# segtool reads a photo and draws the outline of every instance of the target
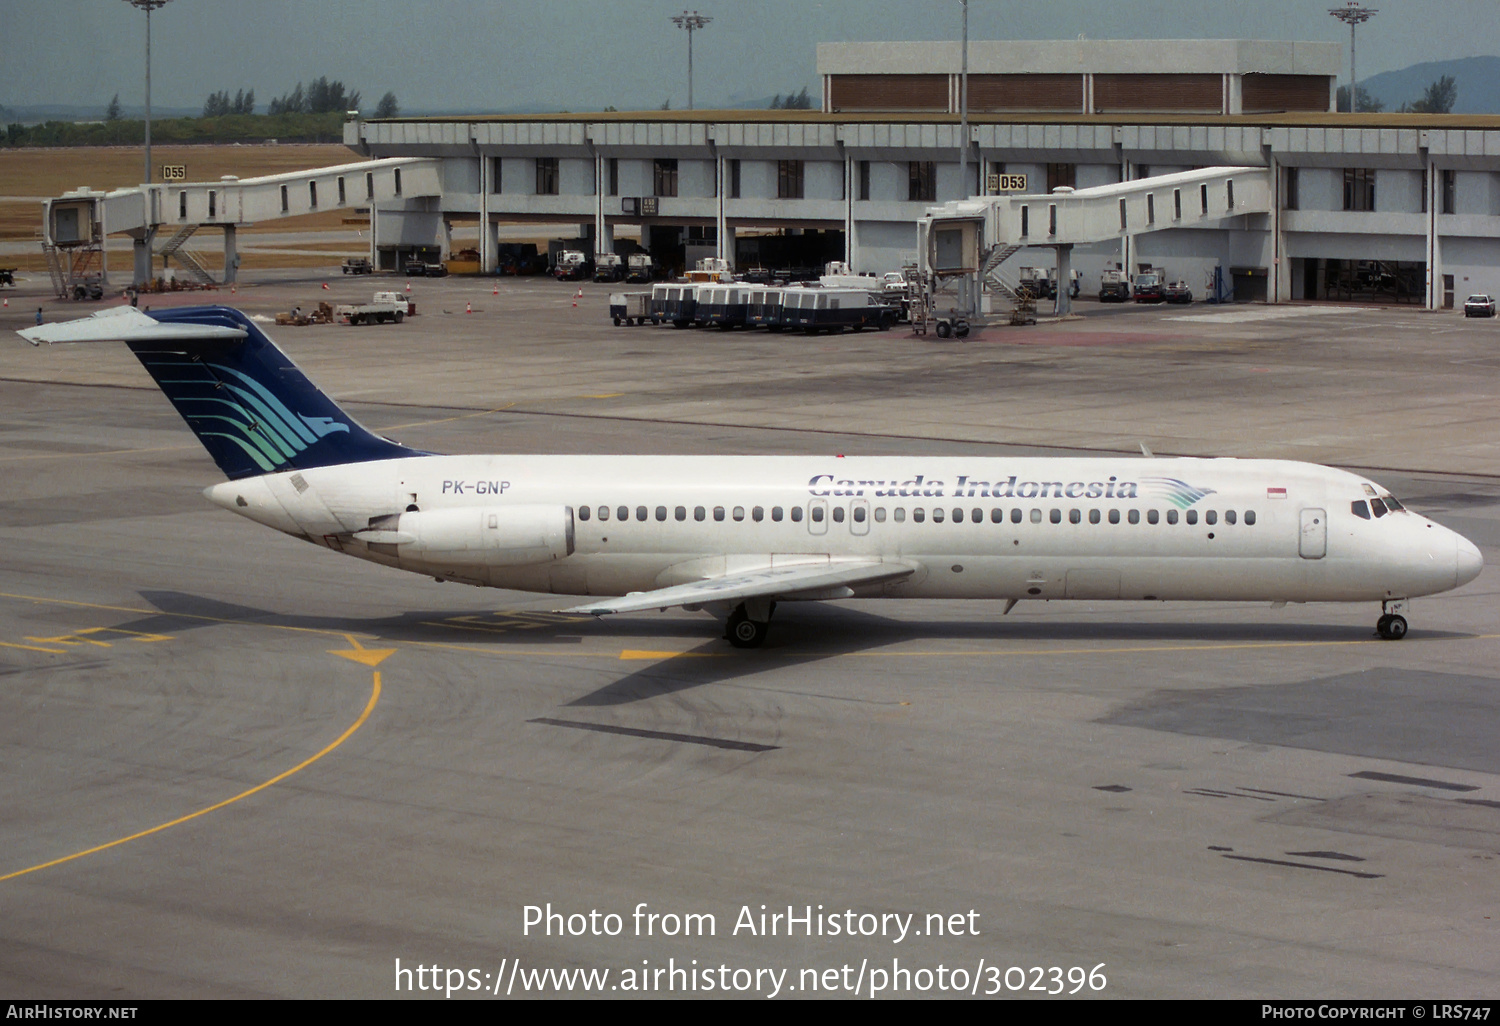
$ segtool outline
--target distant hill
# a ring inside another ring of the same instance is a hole
[[[1374,97],[1384,102],[1386,111],[1397,111],[1405,103],[1414,102],[1422,97],[1428,85],[1445,75],[1453,75],[1458,87],[1457,100],[1452,112],[1464,114],[1500,114],[1500,56],[1484,56],[1416,64],[1403,69],[1374,75],[1360,81],[1360,85]]]

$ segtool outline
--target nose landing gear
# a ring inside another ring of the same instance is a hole
[[[1403,614],[1407,607],[1407,599],[1394,599],[1383,602],[1383,613],[1377,621],[1376,627],[1377,633],[1382,639],[1395,641],[1403,639],[1408,631],[1408,623]]]

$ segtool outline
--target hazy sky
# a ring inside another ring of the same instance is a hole
[[[325,75],[361,92],[367,109],[389,88],[405,109],[490,110],[527,106],[577,110],[687,105],[686,36],[667,20],[684,5],[662,0],[173,0],[153,16],[153,105],[197,107],[214,90],[253,88],[260,108],[301,81]],[[808,87],[816,94],[815,47],[821,41],[958,38],[961,6],[958,0],[704,0],[698,9],[715,22],[694,37],[696,106],[707,107]],[[104,104],[117,92],[127,106],[143,102],[144,15],[123,0],[0,0],[0,104]],[[1348,40],[1347,29],[1327,14],[1340,0],[970,0],[970,38],[1239,38]],[[1365,0],[1381,12],[1359,30],[1360,77],[1416,63],[1499,52],[1500,0]]]

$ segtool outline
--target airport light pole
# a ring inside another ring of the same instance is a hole
[[[144,130],[144,184],[150,184],[152,180],[151,145],[151,94],[150,89],[151,51],[150,17],[152,11],[165,5],[169,0],[126,0],[126,2],[146,13],[145,113]]]
[[[1328,13],[1333,17],[1348,24],[1350,29],[1351,47],[1350,113],[1358,112],[1357,93],[1357,74],[1355,40],[1355,30],[1357,25],[1371,19],[1379,10],[1359,6],[1358,0],[1348,0],[1346,8],[1329,9]]]
[[[712,21],[711,17],[701,15],[696,11],[691,12],[685,11],[680,15],[670,17],[672,21],[678,27],[687,31],[688,35],[689,81],[688,110],[694,109],[693,86],[693,56],[692,37],[694,32],[702,29]]]

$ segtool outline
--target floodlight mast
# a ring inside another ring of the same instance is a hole
[[[689,81],[688,110],[694,109],[693,85],[693,56],[692,37],[694,32],[702,29],[714,19],[710,17],[701,15],[696,11],[684,11],[681,15],[671,16],[671,21],[681,29],[687,30],[688,35]]]
[[[1328,13],[1335,18],[1348,24],[1350,29],[1351,45],[1350,113],[1358,113],[1357,90],[1357,73],[1355,39],[1355,30],[1357,25],[1371,19],[1379,10],[1359,6],[1358,0],[1348,0],[1346,8],[1329,9]]]
[[[151,139],[151,48],[150,17],[152,11],[164,6],[170,0],[125,0],[133,6],[146,12],[145,87],[144,156],[144,184],[150,184],[152,180]]]

